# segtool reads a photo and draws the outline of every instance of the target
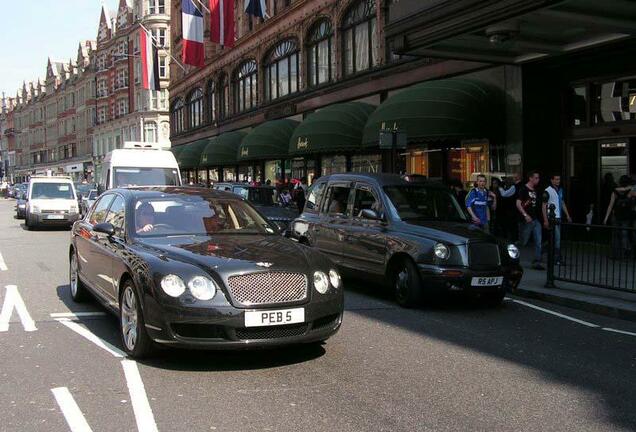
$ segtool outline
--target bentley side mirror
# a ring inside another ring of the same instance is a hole
[[[382,219],[380,214],[374,210],[372,209],[364,209],[361,211],[361,215],[363,219],[374,220],[378,221]]]
[[[115,233],[115,229],[113,225],[111,223],[106,222],[97,224],[93,227],[93,231],[100,233],[106,234],[108,237],[112,237]]]

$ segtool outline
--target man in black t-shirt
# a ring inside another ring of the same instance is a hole
[[[542,253],[541,254],[542,241],[542,226],[539,219],[541,206],[540,195],[537,189],[540,179],[539,173],[535,171],[531,171],[528,175],[528,182],[519,188],[516,203],[516,207],[519,213],[520,218],[519,227],[519,234],[521,245],[526,246],[532,235],[535,246],[535,251],[532,268],[538,270],[546,270],[541,263]]]

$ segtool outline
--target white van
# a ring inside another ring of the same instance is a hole
[[[73,181],[70,177],[52,176],[35,176],[30,178],[27,193],[25,225],[29,230],[44,225],[71,226],[74,222],[80,218],[79,205]]]
[[[102,174],[98,187],[100,195],[103,191],[113,188],[136,186],[182,186],[179,168],[176,159],[171,151],[163,150],[158,144],[139,142],[125,142],[123,149],[116,149],[108,153],[105,157],[102,164]]]

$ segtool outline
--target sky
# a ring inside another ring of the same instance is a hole
[[[95,40],[97,33],[100,15],[102,0],[27,0],[29,1],[0,0],[0,15],[2,19],[0,26],[0,40],[3,44],[0,54],[0,92],[6,92],[7,97],[14,96],[24,81],[33,81],[46,76],[47,58],[66,62],[77,57],[77,49],[81,40]],[[108,9],[116,10],[118,0],[103,0]]]

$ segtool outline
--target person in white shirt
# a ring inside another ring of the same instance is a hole
[[[560,175],[552,175],[550,181],[551,185],[546,188],[547,199],[543,204],[543,211],[544,227],[548,230],[550,229],[549,218],[549,208],[554,204],[554,209],[556,222],[554,228],[554,237],[555,259],[558,264],[563,264],[560,253],[561,233],[561,225],[562,215],[564,215],[569,223],[573,223],[563,198],[563,192],[561,186],[561,179]]]

